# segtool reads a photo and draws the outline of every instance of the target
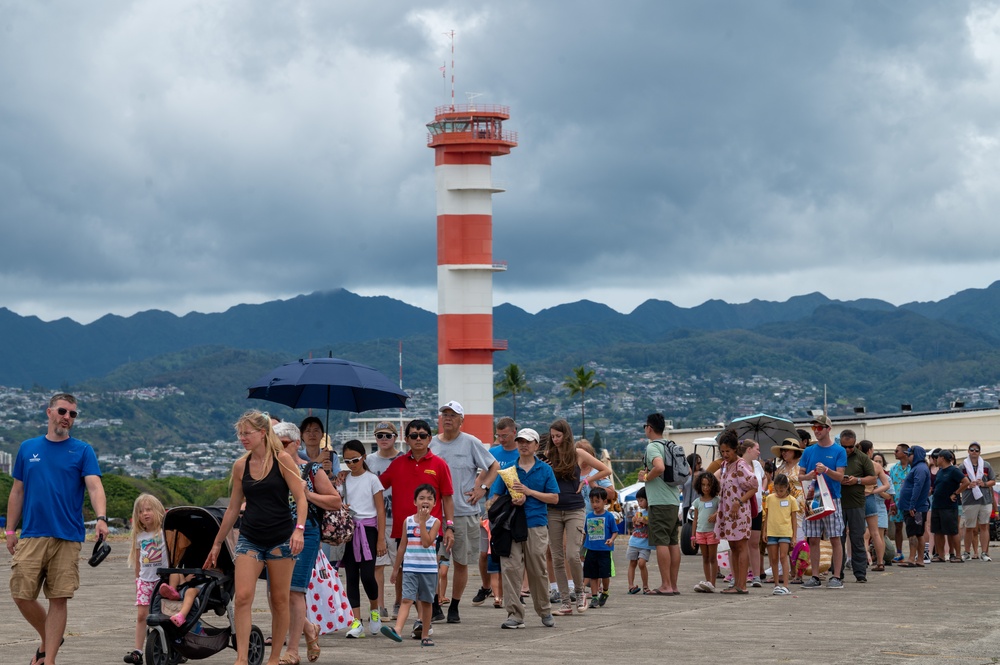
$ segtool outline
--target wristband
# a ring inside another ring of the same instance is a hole
[[[295,529],[304,531],[305,527],[305,526],[300,524],[296,524],[295,527]]]
[[[445,521],[446,526],[450,527],[454,526],[454,522],[451,520],[446,520],[446,523]]]
[[[4,534],[8,536],[12,535],[16,535],[16,531],[14,530],[6,530]]]

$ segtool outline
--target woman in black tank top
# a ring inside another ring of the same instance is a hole
[[[236,423],[237,436],[247,452],[233,464],[231,497],[218,534],[203,566],[207,568],[214,567],[222,545],[237,519],[241,505],[246,502],[235,558],[235,622],[237,654],[237,665],[247,663],[252,606],[258,577],[266,564],[271,588],[272,636],[282,636],[288,633],[290,582],[295,563],[294,557],[303,549],[303,532],[307,517],[307,503],[303,484],[296,464],[273,431],[269,416],[258,411],[248,411]],[[281,651],[281,638],[272,643],[269,665],[277,665]],[[289,492],[294,497],[297,507],[295,520],[289,514]]]

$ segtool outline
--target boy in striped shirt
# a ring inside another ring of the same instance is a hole
[[[398,642],[402,641],[400,634],[405,625],[411,605],[415,602],[417,606],[418,618],[414,626],[414,637],[422,637],[421,646],[435,646],[430,634],[432,604],[436,588],[438,567],[435,544],[440,532],[440,521],[430,514],[436,503],[436,489],[431,484],[422,484],[414,491],[414,501],[417,513],[406,518],[405,527],[405,538],[400,543],[394,568],[389,582],[394,584],[398,576],[402,574],[403,595],[396,621],[395,628],[385,625],[380,629],[384,635]],[[427,626],[427,634],[422,635],[422,626]]]

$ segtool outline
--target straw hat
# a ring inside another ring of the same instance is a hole
[[[782,445],[778,446],[772,446],[771,451],[776,457],[780,457],[782,450],[793,450],[801,454],[803,450],[801,443],[797,438],[790,437],[783,440]]]

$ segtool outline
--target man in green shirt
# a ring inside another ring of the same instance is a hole
[[[844,543],[849,535],[851,543],[851,568],[858,583],[867,582],[867,555],[864,544],[864,535],[867,528],[865,513],[865,485],[875,485],[876,479],[873,462],[857,448],[856,434],[848,428],[840,433],[840,443],[847,453],[847,462],[842,483],[842,505],[844,520],[848,534],[841,537]],[[844,547],[844,558],[846,563],[846,547]]]
[[[645,482],[649,512],[649,544],[656,549],[657,563],[661,578],[661,586],[651,592],[657,595],[678,595],[677,580],[681,557],[678,532],[679,522],[680,488],[666,483],[662,478],[666,467],[664,459],[666,442],[664,438],[665,420],[661,413],[648,415],[644,429],[648,442],[645,454],[646,468],[640,471],[639,479]]]

